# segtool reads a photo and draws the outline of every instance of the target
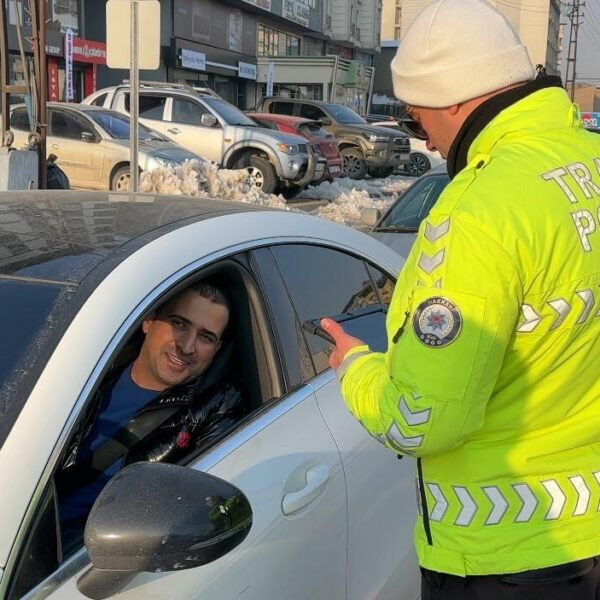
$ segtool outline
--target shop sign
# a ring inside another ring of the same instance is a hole
[[[73,74],[73,43],[74,35],[72,30],[68,30],[65,34],[65,83],[66,93],[65,98],[68,102],[74,99]]]
[[[586,128],[600,128],[600,112],[586,112],[581,114],[581,118],[583,123]]]
[[[243,62],[239,61],[238,64],[238,74],[240,78],[243,78],[255,80],[257,79],[257,65]]]
[[[282,15],[285,19],[291,20],[308,28],[310,15],[310,8],[306,3],[299,0],[283,0]]]
[[[88,40],[77,37],[73,39],[73,51],[74,61],[101,64],[106,64],[106,44],[100,42]]]
[[[62,55],[61,48],[58,46],[51,44],[46,44],[45,48],[46,50],[46,54],[50,56],[60,56]]]
[[[184,68],[196,70],[205,71],[206,69],[206,54],[182,48],[181,51],[181,66]]]
[[[271,0],[242,0],[245,2],[266,10],[271,11]]]
[[[275,66],[273,62],[269,62],[267,69],[266,92],[265,90],[266,96],[273,96],[274,80],[274,68]]]
[[[48,60],[47,64],[48,74],[48,101],[60,101],[59,84],[59,79],[58,64],[56,60],[52,58]]]

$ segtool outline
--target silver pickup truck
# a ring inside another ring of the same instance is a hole
[[[280,193],[286,197],[292,197],[309,184],[322,178],[326,164],[325,158],[315,154],[305,138],[260,127],[236,107],[215,95],[196,91],[183,84],[141,84],[139,94],[139,114],[141,123],[162,133],[182,146],[226,168],[246,168],[250,174],[253,184],[266,193]],[[109,108],[129,115],[130,87],[126,84],[101,89],[86,98],[83,103]]]

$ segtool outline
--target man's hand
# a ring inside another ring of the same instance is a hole
[[[332,319],[324,318],[319,322],[321,326],[334,340],[336,345],[333,351],[329,356],[329,363],[330,367],[335,368],[339,367],[346,353],[353,348],[357,346],[366,345],[363,341],[346,333],[341,325]]]

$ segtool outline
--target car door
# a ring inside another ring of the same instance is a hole
[[[216,475],[238,486],[250,501],[253,513],[252,529],[244,542],[229,554],[203,567],[169,573],[141,573],[117,595],[124,600],[156,598],[213,600],[283,598],[294,600],[310,598],[346,598],[345,582],[347,523],[345,483],[340,455],[334,440],[322,416],[311,385],[292,386],[284,373],[286,365],[277,358],[282,354],[272,328],[272,314],[243,254],[227,261],[227,268],[240,273],[240,289],[244,289],[252,303],[250,323],[243,323],[242,311],[237,312],[238,339],[266,354],[248,356],[241,364],[258,363],[262,374],[257,375],[261,401],[230,435],[189,463],[192,468]],[[45,580],[28,593],[33,598],[43,590],[43,596],[55,600],[85,599],[77,588],[77,579],[88,564],[83,548],[64,562]],[[42,512],[40,537],[46,548],[45,561],[53,545],[48,510]],[[25,557],[34,556],[36,530],[35,525],[24,545]],[[150,294],[145,300],[149,307],[158,300]],[[281,298],[268,298],[269,303],[281,304]],[[262,370],[267,363],[271,365],[267,377]],[[270,398],[270,388],[278,395]],[[278,386],[264,382],[280,381]]]
[[[73,111],[52,107],[49,111],[49,131],[46,144],[47,148],[47,155],[55,154],[57,158],[57,164],[66,172],[72,186],[87,188],[97,188],[106,187],[102,180],[105,145],[104,141],[98,132],[89,120]]]
[[[205,106],[191,99],[180,97],[171,97],[167,115],[169,123],[166,133],[170,138],[184,147],[199,154],[203,157],[220,164],[222,159],[224,135],[223,129],[218,121],[215,126],[209,127],[202,125],[202,115],[213,115]]]
[[[170,125],[166,119],[167,95],[156,93],[148,93],[141,92],[139,95],[139,120],[143,125],[160,132],[167,137],[170,137],[167,131]],[[129,92],[124,92],[120,98],[116,98],[117,108],[115,109],[119,110],[119,106],[122,102],[122,110],[128,115],[130,115],[130,96]]]
[[[413,600],[418,596],[419,584],[418,571],[412,545],[412,533],[416,512],[414,466],[411,459],[402,459],[371,437],[351,415],[341,398],[338,381],[327,362],[327,342],[316,336],[304,334],[316,374],[309,381],[315,392],[319,407],[335,439],[342,456],[348,493],[348,598],[354,600],[378,599]],[[335,249],[316,246],[288,244],[272,247],[272,252],[297,314],[299,324],[307,320],[349,312],[376,304],[389,304],[393,287],[392,277],[373,267],[369,267],[359,258]],[[382,317],[378,330],[365,342],[379,346],[385,338],[385,323]]]

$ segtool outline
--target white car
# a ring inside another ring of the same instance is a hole
[[[124,600],[155,598],[215,600],[397,599],[416,600],[421,580],[411,544],[416,513],[414,466],[409,458],[400,459],[365,432],[345,408],[334,373],[327,367],[327,342],[302,330],[304,320],[387,304],[403,259],[366,234],[307,215],[226,202],[179,197],[91,192],[41,191],[0,194],[2,253],[0,288],[3,340],[0,365],[0,597],[68,600],[114,597]],[[61,501],[60,472],[66,450],[108,369],[154,307],[193,280],[218,273],[227,282],[235,323],[229,343],[233,370],[243,384],[248,414],[211,445],[187,456],[178,466],[140,462],[120,470],[98,497],[86,524],[85,547],[63,548],[59,513]],[[372,337],[380,339],[384,332],[382,318]]]

